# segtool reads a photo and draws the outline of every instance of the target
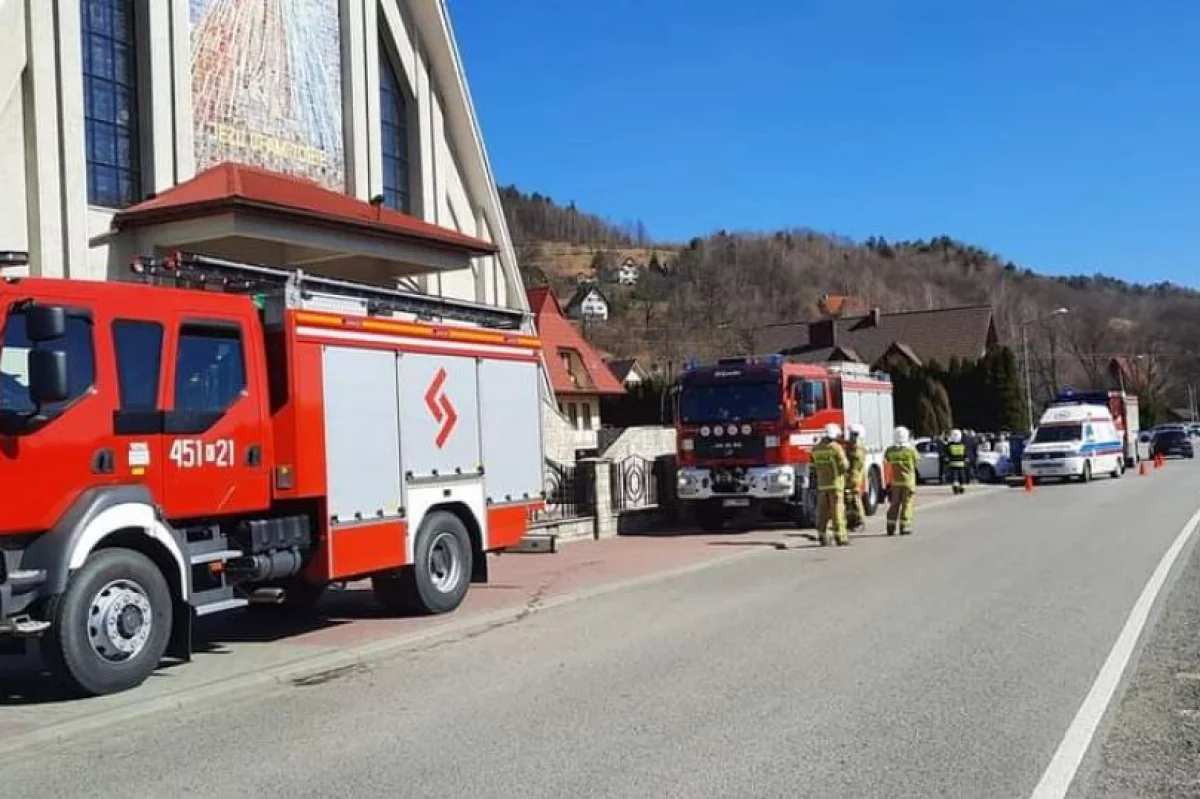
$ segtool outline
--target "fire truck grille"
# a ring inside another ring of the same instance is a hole
[[[763,457],[765,450],[764,438],[760,436],[736,437],[726,437],[718,438],[710,436],[697,439],[694,444],[696,457],[711,459],[757,459]]]

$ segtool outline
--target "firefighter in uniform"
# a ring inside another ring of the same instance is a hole
[[[865,435],[865,426],[856,422],[849,427],[849,437],[845,440],[843,448],[847,456],[849,467],[845,492],[845,499],[848,530],[858,532],[864,529],[866,515],[863,503],[863,496],[865,488],[865,470],[866,452],[863,442]]]
[[[888,488],[889,502],[887,513],[887,535],[894,535],[899,527],[900,536],[913,533],[915,496],[918,468],[918,456],[916,450],[910,445],[910,435],[907,428],[900,426],[894,430],[894,444],[885,451],[885,458],[890,468],[890,480]]]
[[[947,448],[947,458],[953,493],[957,495],[964,493],[967,480],[968,451],[967,444],[963,442],[963,435],[961,430],[955,429],[950,432]]]
[[[812,450],[812,461],[816,472],[818,493],[817,522],[818,540],[821,546],[828,546],[827,526],[832,525],[834,536],[838,545],[843,546],[849,543],[846,525],[844,498],[849,463],[845,452],[838,442],[841,435],[840,427],[834,423],[825,426],[824,438]]]

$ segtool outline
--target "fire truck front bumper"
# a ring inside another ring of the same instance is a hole
[[[791,465],[773,465],[768,466],[733,469],[684,467],[678,470],[677,495],[683,501],[698,501],[715,499],[742,500],[784,500],[794,495],[798,488],[803,488],[807,472],[800,472]]]

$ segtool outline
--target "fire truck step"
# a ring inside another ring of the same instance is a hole
[[[195,611],[197,616],[205,616],[226,611],[245,607],[249,605],[249,600],[242,598],[233,598],[196,606]]]
[[[12,635],[19,638],[39,636],[51,627],[51,623],[46,621],[35,620],[27,616],[21,616],[11,620],[7,626],[7,632]]]
[[[253,591],[248,598],[251,604],[282,604],[286,598],[286,593],[283,588],[273,587],[263,587]]]

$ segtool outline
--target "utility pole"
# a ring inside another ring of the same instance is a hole
[[[1022,346],[1022,356],[1026,397],[1028,430],[1032,432],[1034,425],[1033,400],[1029,364],[1027,338],[1027,327],[1032,324],[1069,313],[1069,309],[1062,306],[1046,316],[1031,318],[1020,323]],[[1052,380],[1057,381],[1056,372]],[[1053,363],[1051,368],[1057,368]]]
[[[1024,377],[1026,406],[1027,406],[1027,428],[1031,433],[1033,429],[1033,405],[1028,355],[1027,336],[1027,324],[1021,324],[1022,353],[1022,361]]]

